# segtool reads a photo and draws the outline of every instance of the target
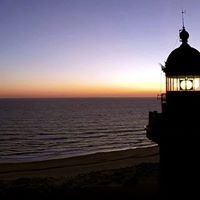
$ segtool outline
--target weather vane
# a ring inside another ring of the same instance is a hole
[[[184,15],[186,12],[186,10],[182,10],[181,14],[182,12],[182,22],[183,28],[185,28],[184,25]]]

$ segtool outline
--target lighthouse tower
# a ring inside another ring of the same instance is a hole
[[[149,113],[149,123],[147,126],[147,137],[157,143],[158,143],[160,152],[160,178],[161,192],[163,196],[163,199],[171,199],[185,197],[192,199],[200,199],[200,52],[188,44],[189,34],[186,30],[183,23],[183,26],[179,33],[181,45],[170,53],[162,69],[165,74],[166,82],[166,93],[161,95],[161,100],[162,110],[160,114],[156,111]]]

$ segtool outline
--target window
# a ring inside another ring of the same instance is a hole
[[[200,91],[200,76],[174,76],[172,77],[167,77],[166,80],[166,90],[169,91]]]

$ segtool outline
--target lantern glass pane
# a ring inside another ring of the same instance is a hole
[[[189,76],[179,76],[167,77],[166,80],[166,90],[169,91],[200,91],[200,75],[198,76],[191,76],[187,75]]]

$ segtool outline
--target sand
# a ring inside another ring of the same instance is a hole
[[[5,180],[16,179],[26,177],[51,177],[55,178],[66,177],[70,177],[91,172],[112,169],[116,169],[128,167],[132,167],[138,165],[142,163],[159,163],[158,146],[153,146],[155,147],[140,148],[129,150],[118,151],[102,153],[98,153],[89,155],[61,159],[49,160],[45,161],[24,163],[10,164],[0,164],[0,180]]]
[[[128,194],[132,197],[134,196],[147,197],[154,196],[158,188],[158,167],[159,159],[158,146],[151,147],[119,151],[98,153],[89,155],[68,158],[26,163],[15,163],[0,164],[0,197],[5,199],[11,195],[12,198],[22,194],[25,195],[35,194],[31,197],[38,198],[33,196],[37,194],[43,194],[46,198],[61,195],[63,198],[67,196],[71,199],[81,199],[84,194],[86,198],[97,199],[97,197],[102,198],[109,195],[115,195],[118,197]]]

